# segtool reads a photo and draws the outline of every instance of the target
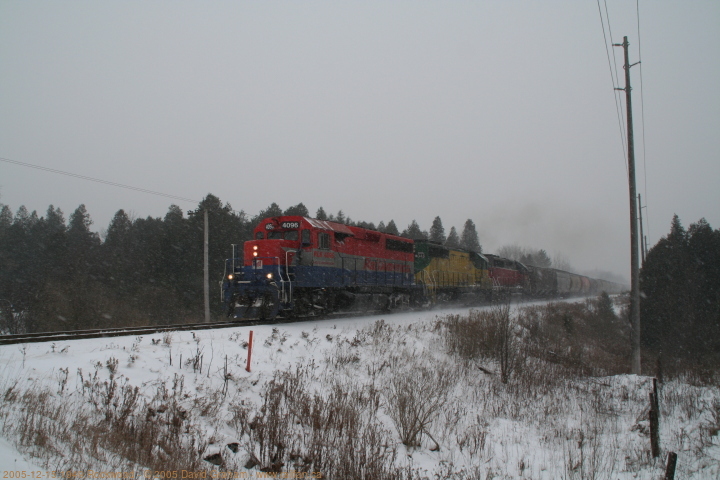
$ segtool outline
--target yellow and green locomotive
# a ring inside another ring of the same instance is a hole
[[[415,240],[415,281],[417,285],[422,286],[425,297],[433,303],[452,301],[461,301],[472,302],[488,299],[492,292],[492,283],[489,273],[489,262],[484,255],[473,252],[450,247],[426,240]]]

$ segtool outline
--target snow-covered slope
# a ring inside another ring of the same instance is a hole
[[[720,390],[716,387],[697,387],[678,381],[665,383],[661,391],[661,459],[650,459],[646,417],[650,378],[627,375],[573,379],[561,375],[555,366],[546,367],[530,360],[518,377],[503,385],[492,361],[466,362],[447,353],[440,318],[466,314],[468,309],[458,309],[230,329],[8,346],[0,347],[0,386],[4,401],[0,414],[3,438],[0,442],[0,465],[4,471],[91,470],[98,472],[137,472],[136,478],[159,465],[178,465],[178,455],[196,452],[198,460],[189,471],[235,472],[235,478],[261,478],[271,466],[272,456],[284,455],[285,464],[275,470],[301,470],[326,477],[328,473],[314,470],[309,458],[312,441],[333,438],[337,445],[323,445],[326,458],[339,451],[347,457],[361,450],[366,457],[362,462],[383,464],[383,475],[359,469],[357,478],[559,478],[659,478],[664,470],[664,452],[679,452],[678,478],[717,478],[720,474],[720,443],[717,433],[720,411]],[[123,434],[137,435],[137,428],[149,428],[158,445],[135,446],[134,457],[154,464],[130,462],[107,437],[105,425],[117,425]],[[420,445],[404,444],[400,403],[411,408],[427,408],[427,421],[416,437]],[[245,370],[250,329],[255,332],[250,373]],[[340,428],[332,416],[347,416],[346,426]],[[414,407],[412,401],[425,401],[435,404]],[[176,443],[161,435],[177,433]],[[361,462],[350,457],[335,462]],[[334,435],[322,431],[322,421]],[[87,432],[78,432],[85,421]]]

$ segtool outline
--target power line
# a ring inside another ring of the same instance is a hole
[[[644,107],[642,62],[641,53],[640,19],[639,6],[639,0],[636,0],[636,6],[638,41],[638,60],[640,64],[640,84],[641,112],[642,135],[643,155],[644,192],[646,200],[646,210],[647,210],[648,199],[647,192],[647,176],[646,159],[645,136]],[[650,235],[649,217],[649,213],[646,211],[647,234]]]
[[[627,159],[627,153],[624,124],[620,110],[619,94],[616,87],[620,84],[617,78],[617,63],[615,58],[615,54],[613,49],[613,60],[611,63],[607,37],[605,29],[605,23],[603,16],[602,8],[600,4],[600,0],[597,1],[606,52],[611,79],[611,83],[613,86],[613,93],[616,107],[616,111],[620,132],[620,136],[623,149],[623,156],[625,161],[626,171],[629,174]],[[609,33],[612,39],[609,16],[607,12],[607,4],[605,1],[605,7]],[[613,61],[615,65],[615,72],[613,72]]]
[[[150,190],[118,183],[86,176],[78,174],[27,163],[6,158],[0,157],[0,161],[49,172],[89,181],[140,192],[182,201],[198,204],[201,203],[196,200],[178,196]]]

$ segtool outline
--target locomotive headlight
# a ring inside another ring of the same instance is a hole
[[[227,277],[228,280],[232,280],[234,277],[234,275],[233,274],[229,274]]]
[[[267,276],[268,279],[272,280],[273,276],[273,274],[272,273],[268,273]]]
[[[255,251],[254,253],[253,251],[253,256],[256,257],[257,257],[258,253]]]
[[[254,247],[253,245],[253,250],[258,250],[258,246],[256,244]]]

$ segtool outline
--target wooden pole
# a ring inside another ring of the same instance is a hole
[[[657,387],[657,379],[653,377],[653,392],[649,393],[650,403],[650,411],[649,413],[650,429],[651,451],[653,458],[657,458],[660,454],[659,427],[659,401]]]
[[[677,454],[674,452],[669,452],[668,455],[664,480],[674,480],[675,476],[675,472],[677,460]]]
[[[630,208],[631,279],[630,312],[630,318],[633,332],[631,373],[641,375],[641,360],[640,337],[641,331],[639,297],[639,243],[636,186],[633,129],[630,78],[630,68],[634,65],[629,65],[628,40],[626,35],[622,44],[613,44],[613,46],[622,46],[624,50],[625,88],[616,88],[616,90],[623,90],[626,94],[627,128],[628,154],[628,165]]]
[[[210,323],[210,311],[209,288],[209,234],[208,229],[209,225],[208,218],[208,212],[206,208],[204,211],[204,308],[205,312],[204,319],[205,323]]]
[[[250,331],[249,334],[248,348],[248,352],[246,370],[247,372],[251,372],[251,360],[253,341],[253,331]]]
[[[645,260],[646,256],[646,252],[644,238],[642,214],[642,207],[641,196],[642,195],[638,194],[638,203],[639,203],[638,207],[639,219],[640,235],[641,257],[641,264],[644,265]]]

